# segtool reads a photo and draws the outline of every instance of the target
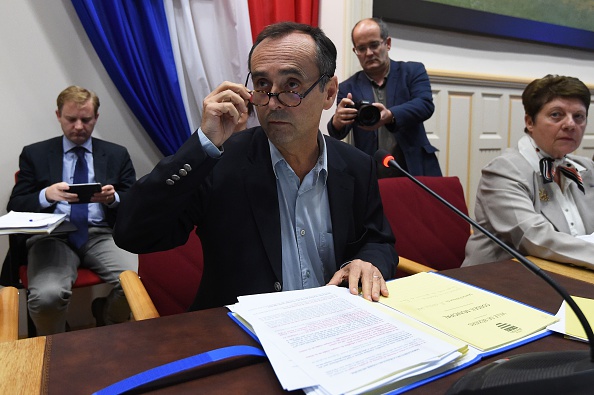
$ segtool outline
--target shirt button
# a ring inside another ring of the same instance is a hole
[[[302,236],[305,236],[306,232],[303,228],[300,232],[301,237]]]
[[[275,281],[274,286],[275,291],[280,292],[282,289],[282,284],[281,286],[280,282],[276,282]]]
[[[305,275],[306,278],[310,278],[310,271],[308,270],[306,270]]]

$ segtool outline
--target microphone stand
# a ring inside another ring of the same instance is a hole
[[[522,361],[518,361],[514,369],[530,369],[515,383],[508,383],[506,378],[500,377],[496,383],[490,383],[491,387],[482,387],[490,371],[484,371],[485,367],[476,370],[480,375],[480,379],[473,377],[463,383],[464,377],[449,390],[446,394],[463,393],[491,393],[495,394],[505,389],[507,395],[516,393],[521,394],[527,393],[552,394],[561,389],[563,393],[589,393],[594,391],[594,333],[588,321],[582,311],[565,289],[558,284],[536,265],[469,217],[402,168],[387,151],[380,149],[374,155],[374,159],[383,166],[396,168],[412,181],[434,197],[490,239],[515,258],[525,267],[540,277],[558,292],[576,315],[587,336],[590,347],[589,358],[584,351],[569,351],[553,353],[542,358],[545,353],[537,353],[525,354],[517,357],[523,357]],[[562,380],[564,383],[555,390],[550,387],[550,383],[546,383],[546,379]],[[578,365],[570,372],[563,368],[570,364]],[[549,363],[555,365],[551,367],[551,371],[542,372]],[[491,368],[492,375],[497,375],[497,365]],[[498,363],[500,367],[513,368],[506,363]],[[559,354],[567,354],[563,359]],[[572,388],[579,392],[569,392]],[[585,377],[576,377],[576,373]],[[528,377],[532,372],[535,377]],[[557,366],[559,359],[562,365]]]

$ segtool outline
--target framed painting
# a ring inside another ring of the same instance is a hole
[[[417,0],[373,0],[373,16],[380,17],[387,22],[398,23],[438,29],[504,38],[508,39],[534,42],[590,51],[594,51],[594,30],[587,30],[566,25],[549,23],[474,9],[431,1]],[[581,15],[579,11],[574,8],[571,0],[559,0],[555,2],[557,7],[567,7],[567,15]],[[594,6],[589,2],[582,2],[586,8],[583,12],[592,13],[590,21],[594,20]],[[469,2],[460,1],[456,3],[464,4]]]

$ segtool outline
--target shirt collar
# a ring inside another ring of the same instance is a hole
[[[325,141],[321,132],[319,130],[317,136],[319,151],[319,156],[316,164],[313,169],[316,180],[321,177],[325,185],[327,178],[328,168],[327,153]],[[270,154],[271,156],[273,170],[277,179],[278,177],[276,167],[281,161],[286,163],[286,161],[278,149],[274,145],[269,139]]]
[[[63,152],[65,153],[76,147],[78,146],[66,138],[66,136],[63,136]],[[92,147],[92,137],[88,137],[90,138],[81,145],[81,147],[85,148],[88,152],[92,153],[93,152]]]
[[[382,88],[386,86],[388,78],[389,73],[390,75],[391,66],[391,62],[388,62],[388,67],[386,73],[385,72],[384,79],[382,85],[378,85],[371,77],[364,72],[364,74],[368,79],[374,87]]]
[[[530,135],[526,134],[518,140],[518,149],[520,153],[530,164],[536,173],[540,173],[539,160],[549,155],[544,155],[542,150],[536,144],[533,138]],[[578,172],[584,171],[586,169],[581,165],[567,157],[554,160],[554,166],[557,166],[561,164],[570,164],[575,167]]]

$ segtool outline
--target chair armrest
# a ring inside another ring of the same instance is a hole
[[[428,266],[424,265],[403,257],[399,257],[399,263],[396,269],[403,272],[408,275],[422,272],[426,272],[437,271],[437,270]]]
[[[9,287],[0,288],[0,342],[2,342],[18,340],[18,323],[19,307],[18,292],[17,288],[11,286]]]
[[[134,318],[134,320],[138,321],[147,319],[160,317],[160,316],[145,288],[136,272],[129,270],[120,273],[120,281]]]
[[[588,268],[565,263],[561,263],[532,256],[526,256],[527,259],[542,269],[547,271],[590,283],[594,284],[594,271]]]

